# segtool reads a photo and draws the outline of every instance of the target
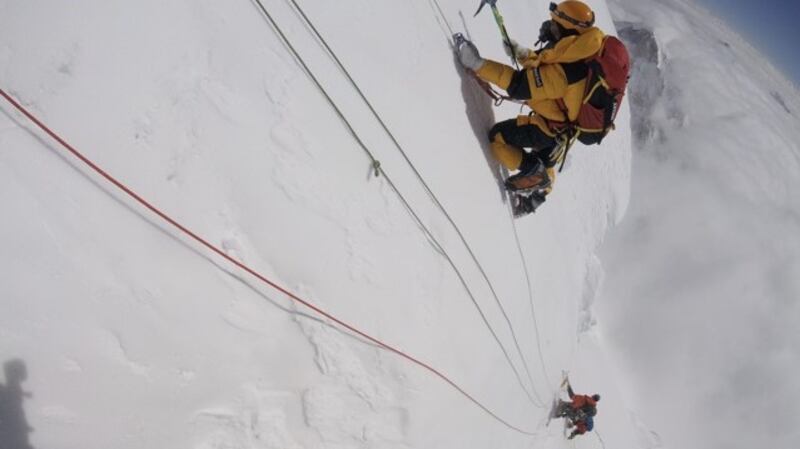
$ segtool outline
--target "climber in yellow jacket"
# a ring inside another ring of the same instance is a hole
[[[543,22],[538,39],[546,44],[541,50],[531,50],[520,46],[512,41],[505,45],[507,53],[522,65],[520,71],[498,62],[482,58],[473,43],[466,41],[457,49],[460,62],[467,68],[474,71],[479,78],[506,90],[511,98],[525,100],[532,110],[531,114],[496,123],[488,133],[493,156],[510,171],[519,170],[510,180],[535,189],[530,196],[519,198],[526,203],[519,205],[524,213],[532,212],[541,204],[551,189],[555,176],[555,167],[564,156],[564,145],[559,145],[559,139],[564,139],[568,123],[576,120],[585,92],[588,68],[583,61],[597,53],[602,48],[604,33],[594,25],[595,15],[589,6],[579,0],[566,0],[558,4],[550,3],[550,20]]]

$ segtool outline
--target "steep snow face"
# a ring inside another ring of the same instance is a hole
[[[81,165],[4,103],[0,109],[0,240],[0,360],[5,366],[0,399],[2,433],[36,448],[159,448],[564,447],[560,426],[544,427],[547,408],[564,369],[582,367],[577,332],[592,328],[591,307],[601,272],[595,251],[607,228],[622,215],[628,196],[630,142],[627,107],[619,114],[617,131],[598,149],[577,146],[542,212],[512,224],[485,141],[491,123],[520,113],[514,104],[496,109],[455,62],[447,40],[451,31],[467,31],[488,58],[505,59],[491,14],[470,18],[475,6],[453,0],[433,2],[299,2],[405,150],[412,169],[288,1],[264,1],[265,7],[352,127],[348,130],[253,1],[181,0],[79,0],[68,2],[0,0],[0,84],[90,158],[163,210],[230,255],[334,315],[436,367],[507,422],[536,434],[524,436],[501,424],[435,376],[335,326],[187,239]],[[548,11],[545,0],[502,4],[508,28],[518,41],[532,43]],[[591,372],[573,369],[577,388],[610,390],[614,379],[595,358]],[[627,418],[620,403],[608,398],[598,428]],[[425,179],[467,241],[469,249],[423,187],[414,169]],[[380,162],[385,174],[377,178],[354,133]],[[604,2],[595,2],[599,24],[607,30],[613,26]],[[624,443],[624,431],[604,434],[605,439]]]
[[[800,94],[764,57],[707,12],[683,1],[668,2],[615,0],[610,3],[617,24],[636,57],[631,89],[635,141],[631,203],[626,217],[609,238],[601,254],[607,274],[599,312],[605,335],[635,387],[633,398],[645,424],[658,431],[663,447],[742,448],[756,447],[795,448],[799,433],[795,422],[800,413],[800,383],[788,375],[800,368],[799,298],[800,294],[800,174]]]

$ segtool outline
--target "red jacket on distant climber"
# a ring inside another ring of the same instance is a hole
[[[587,395],[573,395],[571,399],[572,399],[572,407],[577,410],[582,408],[587,405],[589,406],[596,407],[597,403],[591,396]]]

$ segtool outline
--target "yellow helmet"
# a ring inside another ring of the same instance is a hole
[[[552,19],[566,29],[577,30],[575,31],[582,32],[593,26],[595,19],[595,15],[591,8],[580,0],[565,0],[558,4],[554,3],[550,3],[550,14]]]

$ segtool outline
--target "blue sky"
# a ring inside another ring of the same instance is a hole
[[[796,86],[800,86],[800,0],[694,0],[699,4],[712,11],[715,15],[729,23],[738,32],[755,46],[765,52],[771,61],[786,73]]]

